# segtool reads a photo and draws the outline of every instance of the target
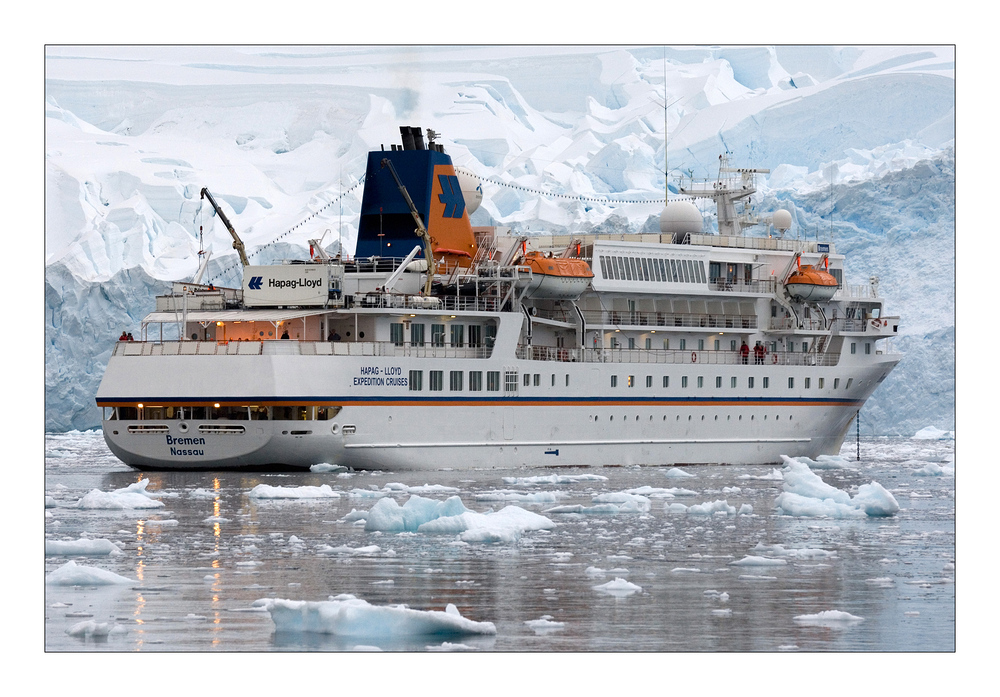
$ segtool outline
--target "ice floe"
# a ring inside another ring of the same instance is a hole
[[[580,482],[589,482],[606,481],[608,477],[601,475],[592,474],[570,475],[563,475],[556,474],[545,476],[515,477],[503,477],[504,484],[515,486],[522,486],[536,484],[568,484]]]
[[[955,472],[955,468],[952,466],[943,466],[933,463],[927,463],[927,464],[917,469],[913,470],[913,474],[920,476],[932,476],[936,477],[941,476],[954,476]]]
[[[66,630],[66,634],[70,636],[87,639],[96,638],[106,638],[113,634],[125,633],[127,630],[112,623],[98,623],[92,620],[88,620],[76,624]]]
[[[67,562],[47,575],[45,580],[46,584],[64,586],[87,586],[129,584],[136,583],[133,579],[126,578],[113,572],[98,568],[78,565],[72,560]]]
[[[253,606],[267,610],[278,632],[303,632],[362,637],[401,637],[427,635],[496,635],[496,626],[491,622],[480,622],[463,617],[454,604],[449,604],[444,611],[434,610],[415,610],[402,605],[375,606],[350,594],[342,594],[325,601],[308,601],[268,598],[255,601]]]
[[[793,620],[797,623],[812,626],[841,627],[856,624],[864,621],[864,618],[853,615],[843,611],[830,610],[812,614],[794,616]]]
[[[928,426],[914,433],[913,438],[921,440],[954,440],[955,436],[954,431],[945,431],[932,426]]]
[[[891,516],[900,510],[895,498],[876,481],[860,486],[856,495],[852,497],[845,491],[827,484],[809,468],[808,464],[782,455],[786,467],[781,471],[784,477],[783,492],[776,497],[774,506],[786,515],[805,517],[824,517],[843,518],[873,516]]]
[[[79,556],[86,555],[118,555],[123,553],[120,548],[107,539],[80,539],[76,540],[45,540],[45,555],[54,555]]]
[[[693,474],[675,467],[671,469],[664,473],[665,477],[676,478],[691,478],[697,476]]]
[[[540,618],[535,620],[530,620],[523,622],[537,634],[543,634],[555,631],[559,631],[565,627],[565,623],[553,620],[551,615],[544,615]]]
[[[83,509],[106,509],[110,510],[145,509],[164,507],[164,503],[154,498],[152,493],[146,490],[150,479],[143,479],[124,488],[106,492],[95,489],[86,494],[77,502],[76,507]]]
[[[615,579],[604,584],[593,586],[594,590],[618,596],[625,596],[643,591],[641,587],[617,576]]]
[[[284,487],[259,484],[248,493],[249,498],[262,499],[306,499],[339,498],[342,494],[331,489],[330,485],[310,486]]]

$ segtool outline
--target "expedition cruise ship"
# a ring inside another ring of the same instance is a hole
[[[177,282],[142,322],[139,340],[117,342],[96,397],[108,446],[126,464],[141,469],[308,467],[320,463],[386,470],[574,465],[734,463],[777,464],[781,456],[837,454],[859,408],[901,359],[889,349],[899,317],[887,316],[876,278],[862,286],[844,285],[844,260],[831,243],[785,238],[792,221],[787,210],[756,220],[748,203],[760,170],[731,168],[722,157],[717,179],[680,187],[687,199],[708,198],[717,202],[719,234],[703,234],[701,213],[687,200],[670,202],[661,216],[660,234],[519,236],[470,225],[469,214],[482,198],[473,181],[456,170],[432,131],[401,127],[403,145],[369,153],[355,259],[331,258],[315,243],[312,260],[250,266],[238,236],[207,190],[203,191],[231,233],[244,266],[241,289]],[[766,225],[763,235],[745,235],[749,225]]]

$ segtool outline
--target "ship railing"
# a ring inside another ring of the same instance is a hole
[[[414,345],[407,343],[399,345],[392,342],[379,342],[269,340],[265,341],[203,341],[117,342],[112,355],[119,356],[202,355],[313,355],[438,358],[488,358],[493,353],[490,346]]]
[[[826,328],[822,320],[816,319],[803,319],[797,325],[794,319],[789,318],[772,318],[769,323],[768,327],[770,331],[793,331],[799,329],[813,331],[824,331]]]
[[[877,297],[874,292],[870,284],[859,284],[855,285],[841,285],[835,294],[833,299],[857,298],[861,299]]]
[[[584,311],[583,315],[589,325],[599,325],[698,328],[756,329],[758,324],[756,315],[740,315],[701,313],[677,313],[626,311]]]
[[[724,277],[709,278],[709,289],[717,291],[740,293],[757,293],[772,294],[776,292],[777,287],[777,283],[776,279],[760,279],[750,280],[728,279]]]
[[[759,361],[752,354],[745,359],[737,352],[729,351],[699,350],[692,351],[684,350],[609,348],[568,348],[519,344],[517,350],[517,359],[565,362],[643,364],[729,365],[831,366],[839,363],[839,354],[807,352],[769,352]]]
[[[399,295],[380,293],[368,293],[355,296],[355,302],[363,308],[406,309],[425,309],[459,311],[480,311],[495,312],[500,310],[502,299],[495,296],[485,296],[468,295],[428,297],[415,295]]]

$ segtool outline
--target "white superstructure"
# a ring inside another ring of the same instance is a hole
[[[455,203],[445,175],[427,197],[425,243],[437,259],[430,297],[424,294],[427,264],[406,255],[422,241],[415,235],[396,258],[315,261],[245,268],[242,289],[177,283],[143,322],[140,341],[116,343],[97,396],[108,446],[128,465],[139,468],[305,467],[324,462],[371,470],[572,465],[723,463],[778,463],[781,456],[837,454],[856,412],[901,358],[888,348],[899,318],[887,316],[875,279],[863,288],[842,285],[844,260],[831,243],[746,235],[733,204],[752,193],[753,170],[728,170],[724,161],[715,185],[684,193],[715,198],[728,235],[710,235],[684,227],[693,221],[684,202],[670,202],[657,234],[515,238],[479,228],[469,252],[439,241],[434,205]],[[837,282],[831,298],[815,301],[785,288],[790,275],[804,265]],[[164,327],[180,327],[181,340],[163,341]],[[782,215],[772,222],[787,228]]]

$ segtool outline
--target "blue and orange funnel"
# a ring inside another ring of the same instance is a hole
[[[415,246],[421,244],[410,209],[389,171],[380,164],[384,158],[390,161],[414,204],[429,234],[435,259],[444,261],[451,266],[470,266],[477,249],[465,202],[452,161],[440,144],[432,142],[426,145],[420,128],[400,127],[403,146],[393,145],[390,151],[374,151],[369,153],[355,258],[377,257],[404,258]],[[422,245],[418,258],[425,257]]]

